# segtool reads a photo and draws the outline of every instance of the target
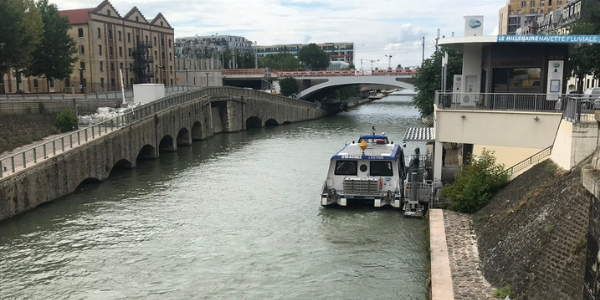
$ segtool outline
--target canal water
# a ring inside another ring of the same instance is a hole
[[[0,223],[0,299],[426,299],[428,268],[425,220],[404,218],[398,210],[366,208],[321,208],[319,198],[331,156],[349,142],[376,127],[377,132],[385,132],[394,142],[400,143],[406,127],[419,126],[418,111],[402,96],[390,96],[334,116],[313,121],[218,135],[171,153],[162,153],[158,161],[140,161],[135,170],[115,171],[102,183],[82,185],[72,194]]]

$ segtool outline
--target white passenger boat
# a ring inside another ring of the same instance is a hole
[[[378,135],[374,134],[361,136],[358,142],[347,143],[344,147],[331,158],[328,174],[323,186],[321,197],[321,205],[326,206],[333,205],[346,206],[350,204],[367,204],[376,207],[390,205],[396,208],[402,208],[403,190],[403,183],[405,179],[405,163],[403,151],[401,147],[390,142],[385,134]]]

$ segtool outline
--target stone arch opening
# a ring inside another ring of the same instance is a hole
[[[161,140],[159,144],[159,152],[174,152],[176,149],[175,142],[174,144],[174,139],[169,135],[165,135]]]
[[[124,170],[129,170],[133,169],[133,165],[129,160],[125,159],[121,159],[115,163],[111,170],[111,174],[113,171]]]
[[[137,160],[144,160],[157,159],[156,150],[153,146],[149,145],[144,145],[140,150],[137,157]]]
[[[267,127],[271,127],[279,125],[279,123],[274,119],[269,119],[265,122],[265,126]]]
[[[191,145],[191,141],[189,131],[187,128],[182,128],[179,132],[177,136],[177,145],[180,146],[189,146]]]
[[[262,120],[257,117],[251,117],[246,120],[246,128],[261,128],[262,126]]]
[[[289,121],[285,121],[285,123],[284,121],[282,125],[287,125],[293,123]]]
[[[195,122],[192,127],[192,140],[200,140],[203,138],[202,135],[202,126],[200,122]]]

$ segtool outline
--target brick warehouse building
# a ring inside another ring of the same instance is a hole
[[[41,78],[21,77],[20,89],[27,93],[45,92],[54,92],[95,93],[120,90],[120,70],[122,70],[124,84],[128,89],[135,83],[162,83],[166,86],[175,85],[174,30],[161,12],[149,22],[137,7],[133,7],[126,15],[121,16],[109,1],[105,0],[95,8],[68,10],[60,11],[60,15],[68,17],[72,27],[69,31],[70,36],[76,41],[78,61],[74,64],[72,73],[69,79],[50,82],[50,89],[46,84],[46,80]],[[8,73],[4,79],[5,93],[16,93],[16,78]]]

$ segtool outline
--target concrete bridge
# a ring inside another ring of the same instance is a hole
[[[84,181],[101,181],[108,178],[113,169],[127,169],[135,167],[139,159],[158,159],[162,151],[174,151],[179,147],[191,145],[193,140],[202,140],[222,132],[233,132],[255,127],[271,126],[321,118],[326,114],[313,103],[246,89],[226,87],[212,87],[165,98],[145,105],[128,114],[93,126],[85,129],[65,135],[59,141],[50,141],[43,145],[43,153],[40,145],[8,157],[1,158],[0,183],[0,221],[72,192]],[[62,151],[57,151],[51,147],[55,145],[62,145]],[[46,151],[48,146],[53,149]]]
[[[222,70],[223,83],[235,85],[240,82],[247,81],[256,81],[263,80],[274,81],[290,77],[294,78],[301,82],[300,86],[302,90],[296,97],[303,99],[320,100],[333,91],[347,86],[356,85],[360,85],[383,86],[387,88],[400,88],[413,90],[415,81],[414,77],[418,72],[413,70],[391,71],[353,71],[349,70],[331,71],[276,71],[267,72],[263,69],[239,69],[235,70]]]
[[[302,77],[303,80],[307,79],[326,80],[326,81],[317,84],[303,90],[297,94],[297,98],[302,99],[319,99],[337,89],[348,86],[355,85],[376,85],[381,86],[396,87],[410,90],[414,90],[413,79],[413,75],[397,75],[393,76],[346,76],[324,77]]]

